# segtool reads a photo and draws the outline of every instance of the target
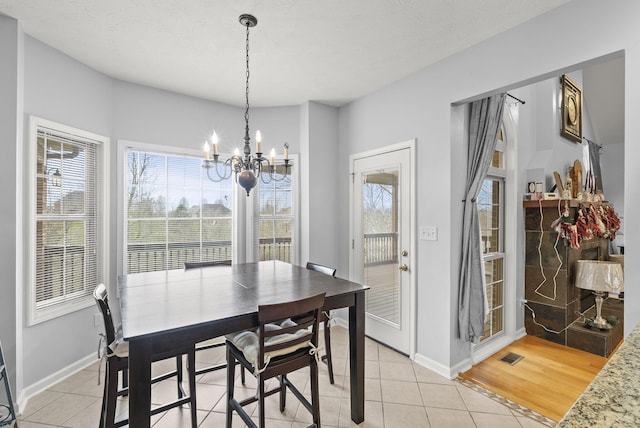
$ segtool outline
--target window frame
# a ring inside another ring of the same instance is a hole
[[[505,215],[507,207],[506,202],[507,170],[506,152],[507,148],[504,139],[498,139],[494,150],[502,153],[502,167],[496,167],[490,166],[484,180],[496,180],[500,182],[499,197],[499,204],[500,208],[499,217],[499,232],[498,247],[497,251],[486,252],[482,252],[483,273],[484,271],[485,262],[494,262],[500,258],[502,262],[502,304],[500,307],[502,311],[502,325],[500,331],[493,333],[492,314],[496,308],[492,307],[492,302],[488,301],[489,309],[485,322],[485,330],[488,323],[491,327],[491,331],[489,336],[482,336],[478,345],[482,345],[506,334],[506,308],[505,304],[506,300],[507,274],[507,256],[505,250],[505,242],[506,230]],[[504,125],[501,125],[501,134],[505,136]],[[491,284],[485,284],[485,288],[491,286]]]
[[[168,156],[202,158],[202,152],[194,149],[190,149],[151,143],[144,143],[125,140],[119,140],[118,143],[117,181],[118,207],[118,223],[117,228],[118,232],[117,243],[117,268],[119,273],[127,274],[127,214],[126,210],[127,204],[127,169],[127,155],[131,151],[159,154]],[[232,214],[232,259],[237,260],[238,246],[233,244],[236,239],[236,216]],[[234,179],[232,182],[232,193],[233,197],[232,206],[232,212],[236,213],[236,208],[239,191],[239,187]],[[227,156],[221,153],[222,158]]]
[[[126,140],[118,140],[117,183],[117,271],[125,274],[127,253],[126,246],[126,176],[127,152],[131,150],[144,152],[163,153],[169,155],[203,157],[202,151],[197,149],[168,146],[152,143],[145,143]],[[232,258],[234,263],[257,262],[257,251],[253,251],[255,242],[258,238],[258,230],[252,226],[257,223],[258,218],[254,217],[254,209],[259,206],[257,187],[252,190],[251,194],[248,198],[245,191],[234,180],[232,182],[232,193],[233,197],[232,206]],[[294,249],[291,255],[291,264],[299,264],[299,229],[300,221],[299,198],[299,174],[298,170],[299,158],[298,154],[290,154],[289,158],[294,167],[292,175],[292,203],[294,207],[294,215],[292,231],[292,245]],[[231,157],[230,153],[219,153],[222,158]]]
[[[290,176],[291,182],[291,201],[293,214],[292,217],[292,235],[291,242],[292,250],[290,254],[290,264],[299,265],[300,244],[299,246],[300,205],[299,202],[300,198],[299,187],[299,158],[297,154],[289,154],[289,158],[292,168]],[[260,180],[251,197],[247,198],[247,225],[253,225],[247,228],[246,244],[248,261],[260,261],[259,248],[259,239],[260,203],[259,196],[260,186],[264,184]],[[283,162],[283,159],[276,158],[276,162]],[[269,216],[275,220],[278,216]]]
[[[38,168],[37,164],[38,148],[38,130],[46,130],[75,138],[86,143],[96,144],[95,163],[95,169],[96,183],[95,187],[97,208],[95,216],[96,222],[96,269],[95,276],[97,284],[103,282],[108,283],[108,276],[109,254],[108,248],[109,200],[108,176],[109,172],[109,138],[98,134],[73,127],[32,115],[29,119],[28,144],[27,154],[28,196],[27,210],[28,214],[27,250],[28,254],[27,258],[26,311],[26,324],[31,326],[82,310],[93,305],[92,290],[87,290],[81,297],[66,299],[39,309],[36,301],[37,297],[37,242],[38,238],[37,225],[39,217],[37,213],[38,201]]]

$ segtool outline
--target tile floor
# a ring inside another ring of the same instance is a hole
[[[551,425],[536,421],[526,412],[500,402],[480,389],[466,386],[462,383],[444,378],[412,362],[406,357],[367,338],[366,342],[365,391],[365,421],[359,427],[402,428],[414,427],[437,428],[461,427],[484,428],[541,428]],[[98,362],[30,399],[19,420],[19,428],[40,428],[63,427],[86,428],[97,427],[101,403],[102,385],[98,385]],[[348,364],[348,337],[345,329],[334,327],[332,333],[335,385],[329,384],[326,366],[322,363],[320,369],[321,421],[323,427],[357,427],[350,419]],[[200,376],[197,380],[198,419],[200,428],[217,428],[225,426],[225,372],[219,371]],[[311,417],[293,396],[287,398],[287,407],[284,413],[279,413],[276,394],[267,399],[267,426],[275,428],[296,428],[309,426]],[[190,427],[188,409],[174,409],[153,418],[152,423],[153,428],[171,428]],[[153,386],[152,401],[159,404],[164,397],[175,398],[175,381],[165,381]],[[197,356],[199,366],[222,360],[224,356],[224,347],[213,350],[199,352]],[[308,395],[309,391],[308,373],[307,369],[291,376],[292,382]],[[255,393],[255,382],[249,374],[246,386],[238,387],[235,395]],[[118,413],[126,412],[126,399],[122,399],[118,406]],[[235,416],[234,427],[244,426],[241,420]],[[153,370],[160,372],[164,363],[159,363]]]

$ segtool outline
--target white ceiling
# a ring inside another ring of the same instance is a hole
[[[308,100],[339,106],[383,87],[444,58],[568,2],[569,0],[192,0],[0,0],[0,13],[16,18],[26,33],[101,72],[115,78],[234,105],[244,105],[245,53],[245,28],[237,22],[240,14],[251,13],[257,17],[259,24],[250,31],[250,100],[252,106],[298,105]]]

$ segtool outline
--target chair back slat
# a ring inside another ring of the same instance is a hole
[[[288,302],[264,305],[259,305],[258,310],[258,317],[261,324],[271,323],[283,320],[287,318],[291,318],[309,314],[315,309],[323,307],[325,297],[325,293],[307,298]]]
[[[266,305],[259,305],[258,310],[258,316],[260,324],[259,333],[259,350],[258,361],[259,367],[263,367],[266,354],[293,347],[303,344],[309,344],[317,347],[317,335],[319,318],[325,298],[325,292],[311,297],[295,301]],[[264,328],[268,323],[280,323],[284,320],[296,318],[295,325],[273,330]],[[269,339],[286,333],[295,334],[291,339],[278,343],[265,343],[265,339]],[[302,352],[301,356],[307,354]]]
[[[306,267],[306,269],[311,270],[317,271],[321,273],[335,277],[336,271],[336,270],[337,269],[326,266],[311,262],[307,262]]]

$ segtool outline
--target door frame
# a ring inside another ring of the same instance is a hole
[[[409,216],[410,216],[409,226],[410,230],[409,237],[409,265],[411,274],[409,282],[410,292],[409,336],[410,336],[409,358],[413,361],[416,353],[416,341],[417,333],[416,329],[417,315],[417,276],[418,272],[417,263],[417,226],[416,156],[416,138],[394,144],[349,155],[349,173],[351,177],[351,181],[349,189],[349,199],[351,202],[349,206],[349,234],[351,241],[349,255],[349,277],[352,281],[355,276],[354,272],[355,268],[354,263],[354,249],[353,244],[355,239],[354,232],[354,209],[353,205],[355,172],[354,171],[354,162],[358,159],[374,156],[405,149],[409,149],[410,159],[410,188],[409,192],[410,204]]]

